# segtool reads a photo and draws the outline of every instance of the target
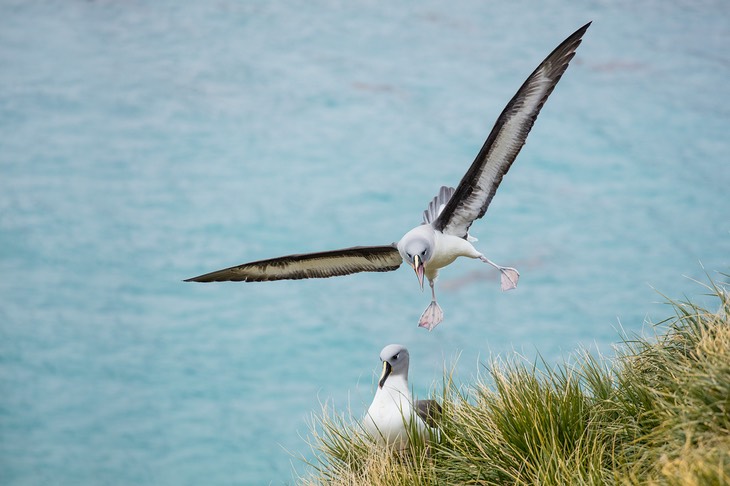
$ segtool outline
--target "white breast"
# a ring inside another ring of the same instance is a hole
[[[478,258],[480,254],[471,243],[464,239],[459,237],[444,234],[435,230],[435,249],[427,265],[427,273],[437,273],[438,269],[442,268],[452,263],[457,258],[461,256],[472,258]]]
[[[380,442],[384,442],[399,449],[404,448],[407,444],[406,426],[411,420],[415,420],[419,428],[425,430],[425,425],[415,413],[412,407],[412,398],[406,381],[398,376],[390,376],[383,388],[378,388],[373,401],[363,421],[363,425],[366,431]]]

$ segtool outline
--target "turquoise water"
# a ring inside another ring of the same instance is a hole
[[[414,391],[423,396],[460,352],[458,376],[467,382],[483,362],[518,351],[532,360],[538,351],[551,364],[582,345],[610,354],[620,328],[637,333],[669,314],[655,288],[672,297],[701,297],[705,271],[722,282],[730,266],[729,165],[730,75],[730,4],[722,1],[528,2],[180,2],[0,1],[0,463],[1,484],[278,484],[292,481],[293,456],[307,454],[307,420],[326,401],[360,416],[371,399],[380,348],[395,341],[410,347]],[[588,20],[594,21],[577,56],[548,103],[485,218],[472,227],[480,249],[493,260],[522,270],[519,289],[501,294],[494,271],[475,261],[458,262],[442,273],[439,297],[447,319],[430,334],[415,326],[430,297],[419,292],[412,270],[335,279],[263,284],[183,284],[181,279],[246,261],[289,253],[393,242],[414,225],[441,184],[457,184],[502,108],[526,77],[554,46]]]

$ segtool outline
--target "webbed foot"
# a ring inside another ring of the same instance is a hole
[[[491,261],[482,255],[478,257],[483,262],[487,263],[495,268],[500,271],[501,275],[501,290],[504,291],[511,290],[517,287],[517,282],[518,284],[520,274],[515,268],[509,267],[503,267]]]
[[[443,312],[441,308],[436,301],[432,301],[430,305],[426,309],[421,316],[419,322],[419,327],[424,327],[430,331],[438,325],[443,319]]]
[[[499,269],[501,273],[501,290],[506,291],[511,290],[516,288],[518,283],[520,274],[516,269],[509,267],[503,267]]]

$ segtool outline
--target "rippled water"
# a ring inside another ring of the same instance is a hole
[[[730,8],[727,2],[392,2],[220,2],[6,1],[0,4],[0,481],[4,484],[251,484],[291,482],[293,454],[306,454],[307,419],[326,400],[361,415],[370,401],[380,348],[393,341],[408,345],[412,358],[411,381],[422,396],[460,352],[458,375],[468,381],[482,361],[517,350],[532,359],[538,351],[550,364],[582,345],[609,353],[621,327],[633,333],[669,314],[653,286],[671,297],[700,296],[704,289],[684,276],[702,280],[730,268],[728,125],[730,118]],[[282,254],[394,241],[420,220],[420,213],[441,184],[457,184],[501,110],[525,78],[555,45],[589,19],[594,21],[577,56],[548,103],[485,218],[472,226],[480,247],[492,260],[519,268],[523,276],[517,291],[501,294],[494,272],[476,261],[459,262],[442,273],[439,293],[447,320],[430,334],[415,326],[427,300],[410,269],[326,280],[253,284],[184,284],[180,280],[214,269]]]

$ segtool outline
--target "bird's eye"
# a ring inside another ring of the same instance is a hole
[[[394,355],[392,358],[393,360],[397,360],[398,359],[398,355]]]
[[[424,249],[421,254],[423,256],[425,256],[426,252],[426,250]]]

